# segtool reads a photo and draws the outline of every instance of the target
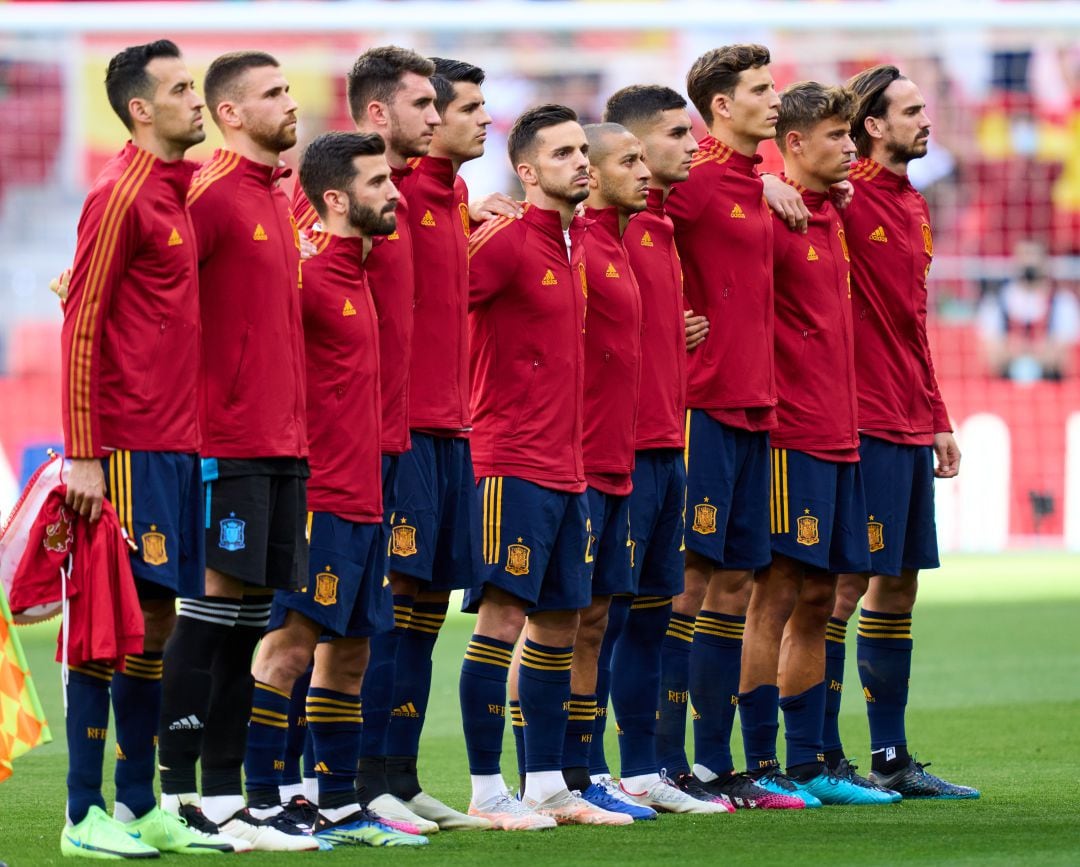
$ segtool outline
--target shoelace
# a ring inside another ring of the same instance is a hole
[[[510,808],[506,811],[514,815],[522,815],[532,812],[526,805],[506,792],[497,799],[494,806],[498,807],[506,804]]]
[[[767,781],[771,782],[787,792],[794,792],[797,788],[788,778],[784,776],[778,768],[772,768],[758,778],[759,781]]]

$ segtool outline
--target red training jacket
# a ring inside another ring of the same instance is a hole
[[[849,269],[843,225],[827,194],[799,188],[810,215],[807,234],[790,231],[785,221],[774,213],[776,374],[779,403],[777,409],[778,425],[769,438],[776,448],[795,449],[824,460],[839,462],[858,461],[858,422]]]
[[[687,406],[706,410],[725,425],[754,431],[775,428],[777,400],[773,366],[773,226],[757,169],[762,157],[741,155],[711,136],[703,139],[694,157],[688,180],[674,186],[664,206],[675,227],[675,237],[685,276],[684,290],[689,308],[709,319],[710,333],[704,342],[689,354]]]
[[[198,388],[200,345],[197,245],[184,199],[196,164],[184,161],[165,162],[129,142],[106,166],[95,181],[84,204],[77,231],[77,246],[62,330],[62,413],[66,455],[71,458],[101,458],[112,448],[193,453],[199,451]]]
[[[575,219],[570,226],[571,249],[569,257],[559,213],[526,204],[522,219],[500,218],[489,221],[470,237],[470,320],[473,430],[472,453],[476,478],[512,475],[551,489],[579,493],[586,489],[582,453],[582,406],[584,373],[585,271],[582,221]]]
[[[618,210],[612,207],[598,210],[590,208],[586,211],[587,227],[584,243],[588,295],[585,335],[585,366],[583,440],[583,460],[588,485],[605,494],[624,495],[631,493],[641,369],[641,335],[642,309],[640,292],[620,235]]]
[[[289,213],[288,200],[277,183],[290,172],[255,162],[229,150],[219,149],[194,177],[188,195],[188,206],[198,239],[200,295],[203,341],[202,395],[203,455],[226,458],[304,457],[308,454],[305,401],[305,368],[299,285],[299,238]]]
[[[855,329],[855,357],[858,372],[859,426],[863,432],[900,444],[931,445],[935,433],[951,430],[947,411],[936,381],[926,330],[927,304],[926,280],[934,252],[927,204],[905,176],[897,175],[870,159],[858,161],[850,176],[856,191],[843,216],[851,259]]]
[[[380,444],[381,416],[378,322],[363,266],[363,240],[358,237],[340,237],[322,233],[312,234],[318,253],[302,263],[303,309],[307,375],[307,400],[311,475],[307,484],[308,507],[313,511],[330,512],[348,520],[363,523],[381,523],[383,516]]]
[[[640,289],[642,312],[642,356],[636,440],[636,449],[684,448],[686,393],[686,349],[681,264],[675,247],[673,224],[665,214],[663,191],[649,189],[647,210],[631,218],[621,240]]]
[[[448,159],[429,156],[409,161],[413,171],[401,181],[402,191],[409,198],[409,230],[412,237],[415,286],[414,327],[409,375],[409,428],[437,435],[464,436],[471,426],[468,333],[468,242],[470,231],[467,186]]]

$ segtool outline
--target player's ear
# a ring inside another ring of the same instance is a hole
[[[348,212],[348,203],[346,195],[342,192],[337,190],[330,189],[323,192],[322,198],[327,208],[328,212],[340,215],[344,214]]]
[[[516,174],[524,187],[533,186],[537,184],[537,174],[534,167],[528,163],[520,163],[515,168]]]
[[[242,125],[242,120],[236,105],[230,101],[224,100],[217,106],[216,113],[220,127],[227,127],[235,129],[239,129]]]
[[[137,97],[133,97],[128,104],[128,110],[134,123],[150,124],[153,120],[153,111],[151,101]]]
[[[366,110],[366,114],[370,123],[377,128],[388,128],[390,120],[390,115],[388,106],[384,103],[374,100],[368,103]]]
[[[884,136],[884,126],[883,119],[871,116],[864,119],[864,129],[872,138],[879,139]]]
[[[790,130],[785,135],[785,144],[788,151],[795,154],[801,154],[803,150],[802,134],[796,130]]]
[[[731,116],[730,99],[727,94],[718,91],[713,97],[710,106],[712,111],[713,117],[722,117],[729,120]]]
[[[588,168],[589,184],[589,190],[597,190],[599,186],[599,172],[594,164],[590,163]]]

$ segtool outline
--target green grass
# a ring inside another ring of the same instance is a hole
[[[366,858],[432,864],[529,860],[531,865],[676,861],[682,864],[888,864],[1080,864],[1076,761],[1080,751],[1080,647],[1075,624],[1080,621],[1080,558],[1054,554],[1025,553],[991,557],[951,557],[941,571],[925,574],[915,621],[916,648],[908,723],[909,743],[944,776],[982,789],[982,800],[970,802],[910,802],[883,808],[832,808],[802,813],[749,813],[712,817],[669,816],[623,829],[566,828],[540,834],[438,834],[426,850],[371,852],[345,850],[306,856],[247,856],[253,864],[316,858],[320,864]],[[0,858],[15,867],[59,863],[58,838],[63,819],[65,753],[57,667],[52,661],[55,626],[22,630],[56,741],[16,761],[14,777],[0,786]],[[457,669],[474,620],[452,615],[439,642],[430,714],[423,743],[421,775],[428,790],[461,808],[468,800],[468,776],[457,701]],[[848,753],[868,764],[868,738],[863,707],[855,687],[846,701],[841,723]],[[847,683],[857,684],[852,640]],[[608,739],[608,755],[618,761],[614,733]],[[512,748],[508,738],[505,768],[512,772]]]

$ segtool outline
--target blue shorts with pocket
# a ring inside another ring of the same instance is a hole
[[[589,506],[588,533],[588,543],[586,553],[586,565],[591,574],[592,596],[606,596],[631,593],[633,589],[631,564],[630,525],[630,495],[617,495],[607,494],[591,487],[586,492]]]
[[[630,515],[632,584],[631,593],[644,596],[668,597],[680,594],[684,588],[683,510],[685,502],[686,478],[684,454],[681,449],[651,449],[637,451],[630,505]]]

